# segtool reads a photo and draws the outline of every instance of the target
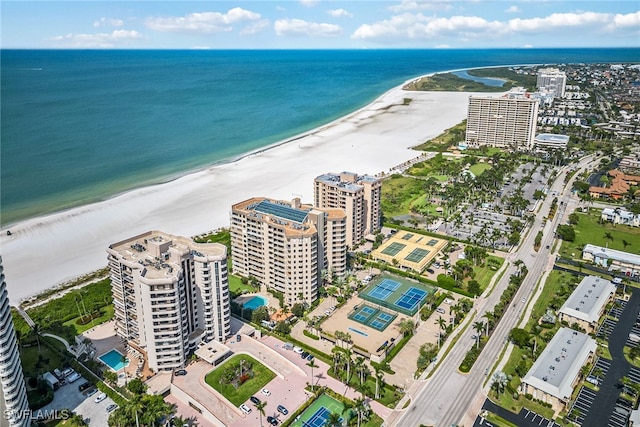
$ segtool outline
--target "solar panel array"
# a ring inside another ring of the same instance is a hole
[[[300,209],[293,208],[289,206],[271,202],[267,200],[263,200],[255,206],[254,211],[288,220],[302,224],[307,219],[308,212]]]

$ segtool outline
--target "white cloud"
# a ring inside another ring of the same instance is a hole
[[[503,11],[506,13],[519,13],[522,11],[515,5],[513,5]]]
[[[315,7],[319,2],[319,0],[300,0],[300,3],[305,7],[312,8],[310,7]]]
[[[134,30],[115,30],[111,33],[83,34],[76,34],[70,33],[66,35],[58,36],[53,37],[53,40],[66,47],[83,48],[111,48],[126,45],[131,42],[143,38],[143,36],[138,32]]]
[[[349,17],[349,18],[353,17],[353,14],[344,9],[340,8],[341,9],[328,10],[327,13],[333,17],[335,18],[344,17]]]
[[[263,19],[258,21],[251,23],[241,30],[240,33],[242,35],[253,35],[259,33],[263,30],[269,26],[269,20],[265,19]]]
[[[427,16],[420,13],[407,13],[395,15],[385,20],[362,25],[352,34],[351,39],[376,39],[383,41],[390,39],[422,39],[434,40],[436,43],[438,38],[453,37],[460,41],[469,41],[480,38],[487,40],[534,33],[544,33],[552,37],[554,33],[565,35],[569,31],[577,36],[583,31],[592,34],[603,32],[616,33],[640,28],[640,12],[631,13],[627,15],[589,12],[575,13],[556,13],[543,17],[530,18],[526,19],[517,18],[505,21],[489,21],[484,18],[476,16],[455,16],[444,18],[433,16]]]
[[[342,34],[342,28],[338,25],[323,23],[308,22],[300,19],[281,19],[276,21],[274,26],[277,36],[308,36],[331,37],[335,37]]]
[[[260,19],[261,15],[251,11],[236,7],[224,13],[216,12],[204,12],[194,13],[180,17],[148,17],[145,23],[147,27],[156,31],[167,32],[212,33],[230,31],[232,30],[232,24],[250,21],[256,21]]]
[[[522,47],[524,48],[528,48],[526,49],[533,48],[533,45],[529,44],[526,44]]]
[[[391,6],[388,9],[395,13],[399,13],[403,12],[419,10],[450,10],[453,6],[450,4],[452,0],[437,0],[433,1],[417,0],[401,0],[399,4]]]
[[[124,25],[124,21],[120,19],[101,17],[101,18],[93,23],[93,26],[97,28],[100,27],[111,26],[115,27],[119,27]]]

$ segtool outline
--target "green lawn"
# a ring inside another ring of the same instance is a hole
[[[575,276],[569,273],[552,270],[547,278],[546,282],[543,289],[532,310],[532,315],[527,325],[527,329],[530,329],[533,324],[537,323],[537,319],[544,315],[549,307],[551,302],[557,298],[562,298],[562,301],[566,300],[580,280]]]
[[[25,377],[29,377],[49,371],[51,371],[55,368],[60,368],[62,363],[61,362],[60,356],[49,348],[43,341],[45,339],[50,340],[57,347],[57,343],[51,338],[40,337],[40,350],[38,350],[38,346],[36,345],[29,347],[20,347],[20,354],[23,370]],[[39,368],[35,365],[38,363],[38,355],[42,356],[41,368]]]
[[[238,295],[243,293],[244,291],[249,292],[253,290],[249,284],[243,284],[240,277],[230,274],[228,276],[230,292],[234,293]]]
[[[92,322],[82,325],[75,323],[81,318],[79,317],[66,321],[62,325],[71,327],[75,330],[75,334],[79,335],[83,332],[93,327],[108,321],[112,319],[114,314],[114,310],[113,305],[107,305],[109,306],[102,307],[101,310],[104,314],[99,317],[95,318]]]
[[[480,175],[485,171],[492,168],[491,164],[485,163],[478,163],[471,165],[469,169],[475,176],[479,176]]]
[[[581,250],[584,244],[590,244],[633,253],[640,253],[640,227],[633,227],[622,225],[614,225],[610,223],[599,224],[598,221],[601,211],[593,209],[589,214],[578,213],[579,219],[578,224],[574,226],[576,233],[576,238],[574,242],[562,242],[560,253],[563,257],[572,258],[581,258]],[[612,239],[605,238],[605,233],[610,233]],[[626,241],[629,244],[625,247],[622,241]]]
[[[504,262],[504,259],[499,257],[493,256],[487,257],[496,261],[490,264],[487,260],[483,266],[474,267],[473,269],[475,273],[474,279],[478,281],[480,285],[481,290],[485,290],[489,284],[492,278],[500,268]],[[490,269],[490,265],[494,265],[495,270]]]
[[[240,354],[232,357],[214,370],[207,374],[205,378],[206,383],[227,398],[233,405],[238,406],[243,403],[267,384],[276,376],[272,371],[255,359],[250,356],[244,354]],[[237,388],[231,384],[222,384],[221,378],[225,368],[231,365],[239,366],[241,360],[250,361],[253,365],[254,377],[249,379]]]

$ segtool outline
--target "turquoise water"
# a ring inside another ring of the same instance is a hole
[[[349,330],[363,336],[368,337],[368,334],[358,329],[352,327],[348,327],[348,331]]]
[[[389,89],[417,76],[433,72],[476,67],[519,64],[640,61],[640,49],[613,49],[397,50],[170,51],[84,50],[2,50],[0,60],[1,95],[0,194],[0,225],[108,198],[129,189],[169,180],[193,170],[224,162],[319,126],[364,106]]]
[[[128,365],[129,363],[128,358],[125,364],[122,360],[123,355],[119,352],[114,349],[99,357],[100,360],[116,372]]]
[[[243,308],[248,309],[254,310],[262,306],[266,306],[268,303],[267,299],[261,296],[256,295],[252,298],[243,304]]]

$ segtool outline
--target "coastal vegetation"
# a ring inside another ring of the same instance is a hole
[[[463,78],[451,73],[441,73],[425,77],[409,83],[403,87],[405,90],[428,91],[449,91],[472,92],[504,92],[514,87],[524,87],[530,91],[535,91],[536,87],[536,74],[527,72],[518,72],[514,67],[499,67],[495,68],[472,69],[467,70],[467,74],[471,76],[483,78],[492,78],[506,80],[502,86],[490,86],[483,83],[468,79]]]
[[[417,146],[413,147],[414,150],[437,152],[443,152],[455,145],[465,140],[466,124],[466,119],[458,124],[446,130],[439,135]]]

